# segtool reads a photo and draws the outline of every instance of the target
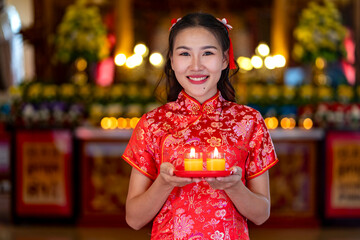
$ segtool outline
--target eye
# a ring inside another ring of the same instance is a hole
[[[189,56],[191,55],[187,52],[182,52],[178,55],[183,56]]]
[[[205,51],[203,55],[208,56],[209,55],[213,55],[215,53],[208,51],[206,51],[206,53]]]

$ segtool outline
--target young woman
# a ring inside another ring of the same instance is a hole
[[[168,91],[168,103],[144,115],[136,127],[123,156],[126,161],[134,167],[131,174],[126,206],[126,221],[133,229],[140,229],[153,220],[152,239],[249,239],[247,219],[259,225],[268,219],[270,212],[270,200],[268,171],[277,161],[272,141],[260,113],[247,106],[236,104],[234,90],[229,81],[230,68],[236,70],[229,33],[231,26],[224,20],[220,20],[208,14],[194,13],[177,20],[170,29],[168,58],[165,69]],[[175,176],[175,170],[184,170],[184,155],[192,146],[204,153],[213,151],[215,147],[226,153],[226,167],[233,172],[231,176],[195,178]]]

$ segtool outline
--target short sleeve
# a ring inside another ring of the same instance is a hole
[[[267,171],[270,168],[275,165],[278,161],[270,134],[260,113],[256,112],[255,118],[252,130],[249,141],[249,150],[250,148],[249,156],[246,162],[246,178],[251,179],[256,177]]]
[[[146,113],[139,121],[134,130],[122,157],[126,161],[133,167],[135,168],[143,174],[153,180],[157,177],[156,168],[153,151],[151,149],[151,134],[148,130],[148,125],[146,119]]]

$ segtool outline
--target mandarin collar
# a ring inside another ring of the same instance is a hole
[[[187,114],[199,114],[203,113],[212,114],[210,113],[217,114],[221,114],[222,107],[223,103],[225,100],[221,95],[220,91],[218,90],[216,94],[212,97],[207,100],[202,104],[194,98],[189,95],[183,90],[179,93],[177,101],[176,99],[176,101]]]

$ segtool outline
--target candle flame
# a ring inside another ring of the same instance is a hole
[[[217,158],[219,158],[219,153],[217,147],[215,147],[214,153],[214,157]]]
[[[190,158],[195,158],[195,148],[192,147],[190,151]]]

